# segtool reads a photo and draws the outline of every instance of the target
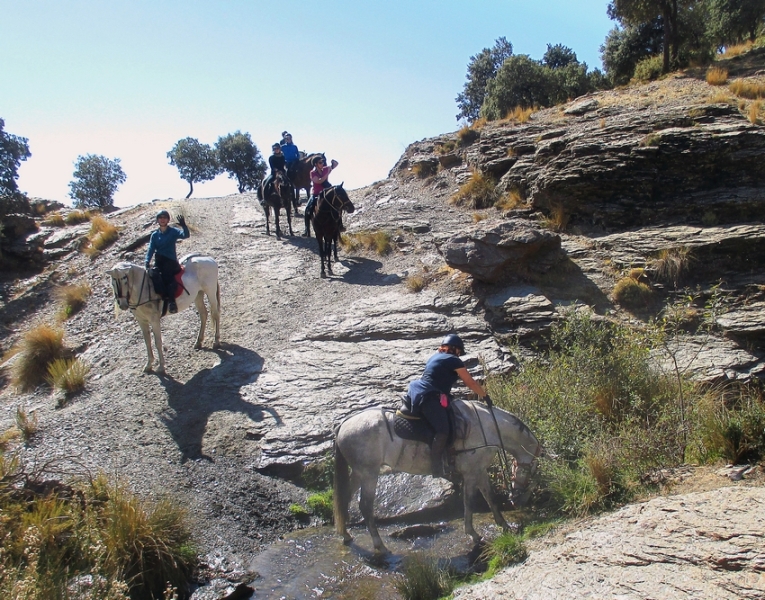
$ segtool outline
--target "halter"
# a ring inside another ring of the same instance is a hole
[[[338,186],[334,186],[323,191],[320,195],[320,199],[323,199],[329,208],[333,219],[338,220],[342,212],[346,207],[346,201],[337,193],[336,188]],[[321,207],[319,207],[317,201],[317,214]],[[329,192],[333,192],[330,197]],[[339,206],[336,205],[339,200]]]
[[[123,299],[123,281],[127,290],[124,297],[127,303],[127,309],[133,310],[141,306],[156,300],[152,298],[152,288],[147,285],[148,271],[142,268],[143,274],[136,304],[131,304],[130,299],[130,293],[131,289],[130,280],[130,275],[132,274],[134,265],[132,265],[127,274],[122,275],[118,278],[112,276],[112,286],[116,301]],[[141,299],[144,294],[144,287],[148,292],[148,299],[141,303]]]

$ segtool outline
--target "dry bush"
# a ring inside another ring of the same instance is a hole
[[[730,84],[729,88],[732,93],[741,98],[754,99],[761,99],[765,98],[765,83],[757,81],[751,80],[737,79]]]
[[[100,216],[92,217],[91,224],[91,228],[88,237],[90,244],[85,251],[91,257],[97,256],[100,252],[112,244],[118,238],[119,234],[117,227],[108,222],[106,219]]]
[[[655,147],[660,145],[661,139],[661,135],[657,133],[652,133],[645,136],[639,143],[640,146],[645,147]]]
[[[72,394],[81,391],[85,385],[85,381],[90,369],[88,365],[78,358],[76,359],[69,359],[61,358],[55,360],[48,365],[46,380],[52,388],[59,389],[68,394]]]
[[[681,247],[677,248],[670,248],[661,250],[656,257],[649,262],[650,267],[654,269],[659,280],[672,284],[677,288],[684,274],[688,271],[692,258],[689,247]]]
[[[615,284],[612,294],[615,301],[627,308],[632,309],[646,307],[651,298],[653,292],[648,285],[631,277],[624,277]]]
[[[498,209],[502,211],[509,211],[521,207],[525,205],[525,201],[519,191],[515,189],[512,189],[504,194],[496,201],[495,206]]]
[[[537,108],[525,108],[517,106],[507,112],[505,117],[502,121],[513,121],[519,123],[525,123],[529,121],[532,114],[538,110]]]
[[[728,70],[723,68],[717,67],[712,67],[707,71],[706,76],[706,80],[708,84],[718,86],[724,85],[728,79]]]
[[[760,114],[762,110],[762,103],[759,101],[753,101],[749,106],[747,113],[747,117],[750,123],[757,125],[757,124],[761,124]]]
[[[462,206],[473,209],[481,209],[491,207],[497,201],[496,184],[493,179],[477,171],[473,173],[470,179],[464,184],[459,189],[449,200],[449,203],[458,206]]]
[[[25,334],[19,344],[20,349],[19,356],[15,361],[12,368],[12,383],[23,391],[31,389],[43,382],[49,364],[55,360],[64,356],[65,350],[63,341],[64,335],[63,330],[53,328],[47,325],[42,325],[32,329]]]
[[[487,217],[488,216],[482,213],[473,213],[472,216],[473,221],[476,223],[480,222],[486,219]]]
[[[722,90],[718,90],[713,94],[709,97],[707,101],[712,104],[729,104],[733,102],[734,98],[727,92]]]
[[[417,177],[421,179],[425,179],[434,175],[437,171],[437,164],[433,162],[427,161],[423,161],[414,164],[411,168],[412,173]]]
[[[92,293],[90,285],[86,283],[68,285],[57,289],[55,294],[60,305],[59,316],[63,321],[75,314],[85,306],[88,298]]]
[[[59,213],[53,213],[44,219],[42,222],[43,225],[53,227],[62,227],[66,225],[66,222],[63,216]]]
[[[407,276],[405,280],[405,285],[408,290],[413,293],[417,293],[425,289],[427,285],[427,281],[425,275],[422,273],[416,273]]]
[[[721,56],[721,58],[732,58],[740,55],[749,51],[753,47],[753,43],[749,41],[747,42],[726,47],[724,51]]]
[[[89,221],[91,217],[87,212],[79,210],[73,210],[65,216],[65,221],[67,225],[74,225],[82,223]]]
[[[436,145],[435,149],[437,153],[442,155],[451,153],[455,150],[457,146],[457,142],[453,140],[449,140],[447,141]]]
[[[480,138],[480,132],[476,129],[472,127],[466,126],[460,129],[457,133],[457,140],[459,145],[464,147],[471,144]]]
[[[374,252],[380,255],[386,255],[392,251],[392,243],[391,234],[383,230],[375,231],[364,231],[342,234],[340,241],[342,247],[351,252],[361,249]]]
[[[21,406],[18,406],[16,410],[15,417],[16,428],[18,429],[23,440],[28,441],[38,432],[38,422],[36,413],[32,414],[31,418]]]
[[[553,205],[550,210],[550,214],[542,219],[542,225],[552,231],[559,232],[564,232],[570,219],[570,215],[566,209],[561,205]]]

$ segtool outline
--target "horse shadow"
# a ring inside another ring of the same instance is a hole
[[[266,406],[253,403],[242,397],[240,392],[241,388],[256,381],[263,369],[264,359],[252,350],[233,344],[222,344],[220,349],[213,351],[221,357],[221,362],[212,368],[202,369],[184,384],[167,375],[160,376],[160,381],[167,393],[169,409],[160,418],[168,429],[182,454],[182,462],[201,458],[212,462],[214,458],[203,453],[203,440],[210,416],[216,412],[242,413],[254,422],[260,422],[270,416],[277,424],[281,424],[281,418],[275,410]]]

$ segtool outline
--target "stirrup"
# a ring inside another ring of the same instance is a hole
[[[175,314],[178,312],[178,308],[176,303],[175,301],[171,301],[168,306],[169,313],[171,314]]]

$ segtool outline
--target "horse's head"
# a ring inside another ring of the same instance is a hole
[[[130,290],[131,284],[130,277],[133,269],[141,268],[127,262],[119,262],[111,269],[106,272],[111,278],[112,289],[114,294],[115,301],[121,310],[126,310],[129,308]]]
[[[342,204],[342,208],[341,209],[348,213],[352,213],[356,210],[346,191],[343,186],[344,181],[343,183],[333,187],[337,196],[340,200]]]
[[[544,453],[544,448],[539,443],[530,462],[526,463],[521,463],[513,459],[512,469],[511,490],[511,501],[514,506],[521,507],[525,505],[528,501],[534,488],[534,480],[538,470],[538,460]]]

